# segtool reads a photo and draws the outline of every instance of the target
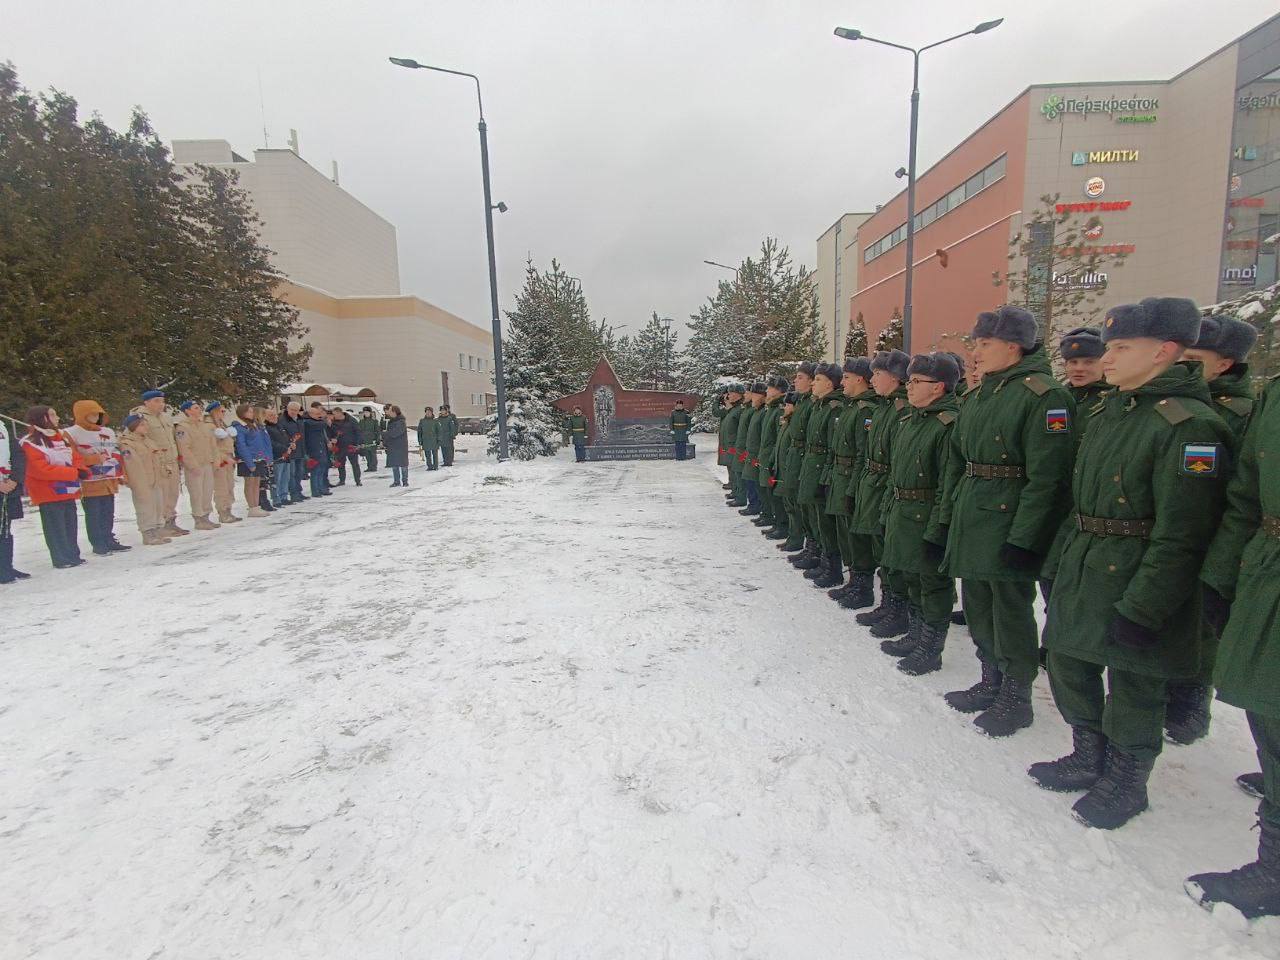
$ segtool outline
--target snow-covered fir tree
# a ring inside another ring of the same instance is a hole
[[[868,355],[868,341],[863,314],[859,311],[846,336],[842,356],[844,358],[853,358],[864,357]]]
[[[653,312],[650,319],[629,345],[628,372],[629,379],[619,374],[625,386],[635,389],[676,390],[679,380],[679,373],[677,365],[676,334],[670,329],[672,321]]]
[[[895,307],[888,323],[877,335],[875,349],[876,351],[901,350],[903,346],[903,319],[900,309]]]
[[[504,360],[506,396],[508,453],[513,459],[530,460],[538,456],[550,456],[559,448],[562,434],[562,415],[551,406],[548,398],[551,394],[552,371],[545,364],[525,363],[518,352],[509,361]],[[488,453],[495,455],[499,452],[499,442],[496,413],[488,417]]]

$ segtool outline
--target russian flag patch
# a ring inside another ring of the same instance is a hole
[[[1070,429],[1069,412],[1064,408],[1046,410],[1046,422],[1045,427],[1047,433],[1059,433],[1066,432]]]
[[[1189,475],[1206,477],[1215,475],[1218,471],[1219,455],[1219,447],[1215,444],[1189,444],[1183,444],[1182,472]]]
[[[871,429],[873,420],[872,416],[864,416],[864,430],[868,431]]]

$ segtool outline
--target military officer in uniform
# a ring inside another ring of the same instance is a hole
[[[736,422],[741,411],[737,412],[741,402],[742,394],[738,384],[729,384],[719,398],[719,402],[713,406],[713,414],[719,419],[718,438],[718,465],[727,467],[727,479],[723,486],[726,491],[733,492],[733,472],[737,454],[732,452],[733,440],[736,436]]]
[[[1184,359],[1201,362],[1204,379],[1208,382],[1215,412],[1224,420],[1233,435],[1232,454],[1236,452],[1242,442],[1255,402],[1247,358],[1258,337],[1258,331],[1252,324],[1227,316],[1203,317],[1199,337],[1194,347],[1185,352]],[[1218,644],[1214,631],[1206,631],[1202,648],[1202,661],[1195,680],[1170,684],[1165,730],[1167,739],[1176,744],[1190,744],[1208,734],[1211,719],[1212,681]]]
[[[675,460],[686,460],[687,447],[692,421],[690,414],[686,411],[683,400],[677,400],[673,411],[669,418],[669,423],[675,449]]]
[[[1195,303],[1180,298],[1154,298],[1108,310],[1102,336],[1107,345],[1102,368],[1112,390],[1093,414],[1076,462],[1072,492],[1077,521],[1064,546],[1049,608],[1045,635],[1053,700],[1073,731],[1073,751],[1061,759],[1032,765],[1028,774],[1046,789],[1088,792],[1072,807],[1076,818],[1089,826],[1113,830],[1147,808],[1147,781],[1161,747],[1168,681],[1194,676],[1199,664],[1202,633],[1198,578],[1207,547],[1222,514],[1230,434],[1215,412],[1198,364],[1179,362],[1185,347],[1196,342],[1201,318]]]
[[[797,366],[793,384],[796,401],[789,423],[788,448],[783,462],[781,483],[785,486],[784,499],[789,512],[789,539],[783,543],[784,552],[797,553],[790,560],[799,569],[810,569],[819,566],[821,553],[813,532],[809,528],[806,515],[798,500],[800,477],[805,453],[807,424],[811,414],[813,401],[811,392],[817,364],[804,360]]]
[[[974,724],[989,736],[1007,736],[1033,723],[1031,688],[1039,669],[1039,633],[1033,609],[1037,579],[1070,504],[1074,403],[1067,389],[1052,377],[1048,358],[1037,336],[1037,320],[1025,309],[1007,305],[979,315],[973,329],[975,363],[983,375],[980,385],[967,393],[952,431],[952,452],[939,509],[939,524],[926,534],[930,555],[950,576],[962,579],[962,605],[982,669],[979,682],[967,690],[948,693],[947,704],[962,712],[980,712]]]
[[[959,402],[953,390],[961,375],[954,358],[944,353],[914,356],[908,368],[906,386],[910,413],[898,421],[891,436],[889,483],[884,502],[885,523],[884,566],[900,573],[908,595],[908,634],[903,640],[884,640],[880,649],[901,659],[898,669],[912,676],[939,670],[955,597],[954,580],[924,559],[924,531],[937,524],[937,504],[942,494],[942,478],[950,457],[950,432],[958,414]]]
[[[766,537],[770,528],[775,529],[779,526],[778,514],[781,506],[773,492],[776,481],[774,470],[777,460],[777,445],[778,423],[782,413],[782,401],[789,385],[783,377],[771,376],[765,380],[765,400],[761,420],[757,474],[761,505],[761,515],[753,522],[766,530]]]
[[[837,540],[843,562],[849,571],[849,582],[829,591],[828,595],[846,609],[861,609],[874,604],[873,583],[875,564],[871,551],[863,539],[855,540],[851,531],[857,483],[864,455],[869,424],[878,405],[871,383],[872,372],[869,358],[848,358],[843,362],[842,389],[846,402],[833,437],[830,487],[826,501],[826,512],[835,519]]]
[[[575,406],[567,424],[567,429],[574,447],[576,462],[584,462],[586,458],[585,451],[588,434],[588,422],[582,411],[581,407]]]
[[[750,500],[746,480],[746,470],[748,457],[747,438],[753,413],[757,410],[753,394],[754,384],[750,382],[743,385],[744,402],[736,424],[736,430],[733,449],[735,450],[736,466],[734,496],[735,506],[750,508]]]
[[[822,589],[834,587],[843,581],[843,571],[834,517],[826,512],[826,499],[830,484],[831,454],[833,436],[845,401],[842,389],[843,369],[834,363],[822,363],[817,365],[811,391],[812,407],[806,427],[806,443],[799,479],[798,502],[818,543],[819,564],[805,571],[804,576]]]
[[[776,545],[780,551],[785,551],[792,536],[791,513],[794,508],[794,499],[785,485],[784,478],[785,465],[791,450],[790,436],[792,419],[798,397],[794,391],[789,391],[782,397],[774,457],[774,463],[770,478],[773,490],[775,515],[775,528],[765,533],[768,538],[784,541]]]
[[[748,392],[751,408],[743,414],[744,421],[740,421],[740,435],[743,435],[742,424],[745,423],[745,437],[740,455],[740,466],[747,504],[739,513],[744,516],[759,517],[762,509],[758,479],[759,473],[759,449],[766,388],[764,381],[756,381],[750,385]]]
[[[147,435],[160,450],[160,478],[164,524],[164,537],[186,536],[190,531],[178,526],[176,521],[179,490],[178,454],[173,423],[165,408],[165,395],[163,391],[152,389],[144,392],[141,396],[142,403],[131,412],[139,415],[148,423]]]
[[[902,350],[878,351],[871,359],[872,385],[879,403],[868,422],[864,413],[864,427],[867,436],[864,457],[858,477],[854,503],[855,510],[851,531],[864,555],[869,553],[873,566],[880,568],[881,600],[875,609],[858,614],[855,619],[859,624],[872,627],[872,636],[895,637],[907,632],[910,626],[907,613],[906,585],[903,578],[883,563],[884,531],[882,506],[889,481],[889,462],[892,434],[898,420],[906,415],[907,403],[905,385],[910,359]]]
[[[1280,433],[1280,380],[1273,379],[1255,408],[1227,490],[1227,507],[1202,567],[1205,617],[1215,629],[1223,629],[1214,677],[1220,699],[1245,710],[1263,772],[1243,775],[1241,784],[1260,793],[1258,859],[1228,872],[1198,874],[1187,879],[1186,889],[1193,898],[1208,908],[1221,901],[1232,905],[1248,918],[1280,915],[1280,583]]]

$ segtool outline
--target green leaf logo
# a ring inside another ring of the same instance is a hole
[[[1048,98],[1041,107],[1040,111],[1046,120],[1054,120],[1060,115],[1063,102],[1063,98],[1057,94]]]

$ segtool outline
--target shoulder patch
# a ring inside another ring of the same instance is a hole
[[[1219,470],[1220,454],[1220,446],[1215,443],[1185,443],[1182,449],[1182,461],[1181,472],[1190,476],[1211,477],[1217,474]]]
[[[1051,388],[1059,385],[1053,379],[1043,374],[1035,373],[1023,378],[1022,383],[1037,396],[1042,396]]]
[[[1234,414],[1241,417],[1248,417],[1252,412],[1255,401],[1244,397],[1218,396],[1214,398],[1216,403],[1224,407],[1229,411]]]
[[[1175,426],[1191,418],[1192,414],[1175,398],[1166,398],[1155,403],[1155,410],[1170,424]]]
[[[1066,408],[1054,408],[1046,411],[1045,420],[1045,432],[1053,434],[1070,432],[1070,414]]]
[[[866,415],[863,422],[864,430],[868,431],[872,428],[873,420],[873,416],[869,415]]]
[[[951,411],[944,410],[937,415],[937,420],[947,426],[951,425],[956,419],[956,415]]]

